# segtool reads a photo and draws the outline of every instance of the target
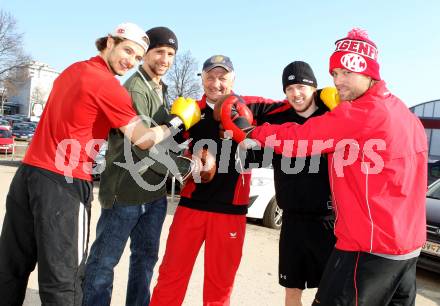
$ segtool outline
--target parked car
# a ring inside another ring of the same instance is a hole
[[[20,118],[12,116],[4,116],[3,119],[4,120],[8,121],[11,126],[13,126],[13,125],[25,122],[22,118]]]
[[[4,127],[0,127],[0,152],[5,153],[13,153],[14,149],[14,138],[10,130]]]
[[[261,219],[264,226],[275,229],[280,229],[282,222],[282,210],[278,206],[275,198],[274,177],[273,169],[271,167],[265,168],[252,169],[252,174],[250,190],[250,203],[248,209],[247,218]]]
[[[440,160],[429,160],[428,163],[428,186],[431,184],[440,177]]]
[[[2,119],[0,119],[0,127],[3,127],[9,130],[11,130],[11,125],[8,120]]]
[[[31,121],[30,122],[26,122],[27,125],[31,126],[34,130],[35,131],[37,127],[38,123],[39,122]]]
[[[440,179],[438,179],[428,187],[426,202],[427,231],[427,240],[422,249],[422,251],[418,261],[418,267],[440,273]]]
[[[12,127],[12,135],[16,137],[17,140],[30,140],[34,136],[35,128],[32,126],[26,123],[15,123]]]

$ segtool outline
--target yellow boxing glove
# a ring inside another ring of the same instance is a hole
[[[173,103],[171,107],[170,113],[171,115],[167,124],[167,126],[178,129],[182,125],[184,126],[185,130],[187,130],[198,122],[200,121],[201,116],[201,112],[199,107],[195,100],[190,98],[178,97]]]
[[[321,90],[320,97],[324,104],[331,110],[333,110],[340,102],[339,95],[336,88],[334,87],[326,87]]]

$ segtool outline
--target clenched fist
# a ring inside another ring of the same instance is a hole
[[[192,158],[195,163],[195,166],[192,174],[193,178],[196,183],[209,183],[213,178],[216,172],[217,165],[216,164],[216,160],[215,156],[210,153],[207,149],[200,149],[198,152],[194,153]]]

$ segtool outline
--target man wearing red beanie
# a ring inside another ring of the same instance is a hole
[[[412,114],[400,99],[391,94],[380,77],[376,46],[368,37],[365,31],[353,29],[346,38],[336,41],[336,49],[330,58],[330,71],[341,100],[340,104],[330,112],[311,119],[302,125],[291,123],[280,125],[264,125],[256,128],[246,136],[275,149],[277,153],[289,156],[301,156],[315,154],[318,145],[321,153],[328,153],[330,184],[334,200],[336,245],[324,272],[313,305],[414,305],[416,293],[416,263],[426,236],[425,196],[427,183],[427,143],[424,128],[416,116]],[[302,140],[309,143],[307,150],[297,150]],[[294,148],[284,150],[285,144]],[[274,134],[277,141],[273,141]]]

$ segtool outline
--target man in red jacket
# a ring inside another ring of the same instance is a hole
[[[330,58],[330,71],[342,102],[329,113],[311,119],[302,125],[291,123],[280,125],[264,125],[256,128],[247,135],[264,145],[274,147],[275,152],[290,156],[301,156],[328,152],[330,184],[332,191],[336,216],[335,231],[337,242],[320,283],[313,305],[414,305],[416,293],[416,262],[426,235],[425,197],[427,182],[427,142],[423,126],[415,115],[411,113],[402,101],[390,93],[380,76],[376,45],[369,39],[365,31],[353,29],[346,38],[336,41],[336,49]],[[308,150],[298,150],[298,141],[308,141]],[[272,142],[267,138],[272,135]]]
[[[109,35],[99,38],[95,44],[100,54],[90,59],[72,64],[61,73],[55,81],[31,144],[11,183],[6,202],[6,212],[0,237],[0,295],[2,305],[21,305],[24,299],[29,276],[38,262],[39,295],[43,305],[82,305],[82,292],[81,288],[88,245],[90,215],[93,190],[91,173],[92,161],[111,128],[118,129],[134,144],[145,150],[160,142],[187,123],[197,122],[197,108],[187,103],[168,117],[166,125],[147,127],[136,115],[129,93],[114,76],[122,76],[142,59],[149,46],[148,35],[138,26],[131,23],[121,23]]]

